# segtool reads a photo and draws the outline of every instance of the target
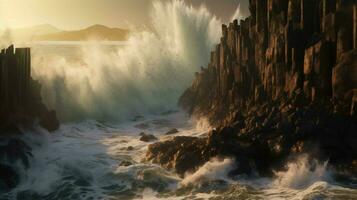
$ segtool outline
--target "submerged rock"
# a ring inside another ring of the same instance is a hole
[[[147,134],[143,132],[139,134],[141,136],[139,140],[145,142],[149,142],[154,140],[158,140],[157,139],[154,135],[150,134]]]
[[[16,187],[19,183],[20,179],[19,174],[17,171],[18,168],[22,168],[26,171],[30,166],[30,158],[33,157],[31,151],[32,149],[20,138],[16,138],[21,136],[13,136],[4,136],[4,135],[0,137],[0,191],[8,191]],[[18,130],[17,128],[13,131],[17,132]],[[6,131],[10,131],[9,127]]]
[[[4,164],[0,164],[0,192],[7,192],[14,188],[19,184],[20,178],[18,173],[13,168],[9,166]]]
[[[178,129],[174,128],[165,133],[165,135],[170,135],[175,134],[179,132]]]
[[[121,166],[127,167],[133,165],[133,163],[129,161],[123,161],[118,165]]]

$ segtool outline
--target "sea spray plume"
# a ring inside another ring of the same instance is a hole
[[[238,22],[244,18],[241,13],[241,8],[239,3],[235,12],[231,18],[230,22],[233,21],[237,19],[238,21]]]
[[[276,172],[277,179],[276,184],[282,187],[286,187],[296,189],[306,188],[318,181],[327,181],[331,179],[331,173],[327,170],[327,166],[328,162],[320,163],[316,160],[311,160],[309,163],[309,159],[308,155],[302,155],[292,162],[287,163],[287,171]]]
[[[228,158],[221,159],[219,158],[213,158],[205,164],[196,171],[195,173],[186,175],[184,179],[182,180],[181,185],[186,186],[190,184],[200,184],[208,181],[221,180],[228,180],[227,176],[230,171],[234,169],[235,165],[235,163],[234,159]]]
[[[12,44],[12,38],[11,33],[9,29],[5,29],[2,33],[1,31],[0,38],[1,38],[0,45],[0,49],[6,48]]]
[[[42,58],[35,55],[34,61],[34,77],[43,83],[43,95],[48,105],[58,111],[61,119],[67,121],[77,119],[91,118],[108,119],[126,119],[132,115],[159,112],[163,109],[174,107],[179,96],[188,85],[194,73],[199,70],[200,66],[207,64],[212,46],[218,42],[220,33],[219,29],[221,22],[203,7],[197,9],[187,5],[182,1],[175,0],[168,2],[153,2],[152,18],[154,32],[145,31],[138,33],[133,33],[130,37],[127,45],[110,52],[103,50],[101,44],[86,45],[82,50],[80,60],[71,60],[64,57]]]

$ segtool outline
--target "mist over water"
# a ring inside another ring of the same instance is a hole
[[[77,60],[62,56],[54,56],[48,59],[36,55],[36,48],[34,48],[33,73],[34,77],[42,83],[43,87],[42,93],[47,104],[58,111],[60,118],[66,121],[89,118],[100,119],[121,119],[141,114],[160,112],[176,107],[177,100],[182,93],[190,84],[195,72],[208,63],[211,49],[218,41],[221,33],[220,29],[221,21],[211,14],[203,7],[198,9],[185,5],[183,1],[171,1],[166,3],[160,2],[154,2],[151,16],[154,31],[147,31],[132,33],[126,45],[112,46],[110,50],[100,43],[92,42],[79,48]]]

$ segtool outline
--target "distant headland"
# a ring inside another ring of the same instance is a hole
[[[9,29],[5,31],[0,31],[4,36],[9,38],[13,41],[67,41],[84,41],[89,40],[112,41],[127,41],[129,34],[129,30],[125,29],[117,28],[113,28],[102,25],[96,24],[83,29],[73,30],[68,30],[64,31],[57,28],[49,24],[45,24],[41,25],[30,27],[14,29]]]

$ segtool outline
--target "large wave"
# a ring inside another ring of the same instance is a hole
[[[195,72],[202,66],[206,65],[209,59],[211,49],[218,41],[221,34],[220,29],[221,22],[204,7],[196,8],[187,5],[182,1],[175,0],[168,2],[154,2],[151,17],[154,31],[144,31],[137,33],[133,33],[125,46],[120,46],[109,52],[104,50],[103,45],[93,43],[83,46],[79,55],[80,59],[70,59],[59,56],[48,59],[42,57],[34,58],[33,62],[35,79],[40,80],[43,86],[42,94],[47,104],[58,111],[62,120],[71,120],[87,118],[104,119],[121,119],[140,114],[160,112],[175,107],[179,96],[183,91],[190,84]]]

